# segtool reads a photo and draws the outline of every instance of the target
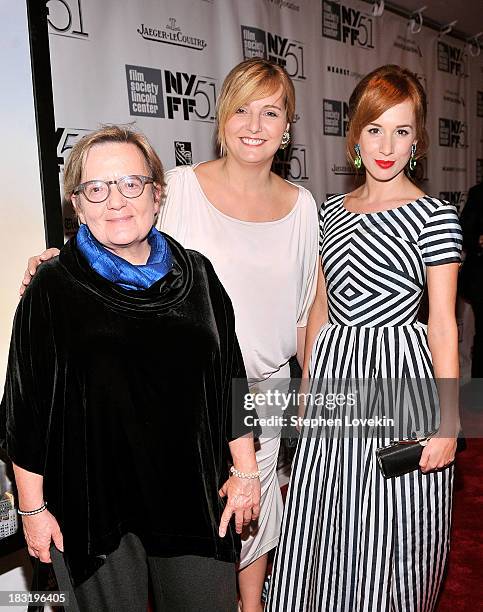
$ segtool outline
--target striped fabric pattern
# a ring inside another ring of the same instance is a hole
[[[282,533],[274,564],[267,609],[273,612],[430,612],[434,609],[448,554],[451,517],[453,468],[425,475],[418,471],[390,480],[383,479],[375,459],[375,449],[389,443],[388,433],[382,427],[374,436],[351,438],[332,435],[321,437],[301,436],[294,461],[282,527]],[[344,196],[334,196],[322,206],[320,216],[320,248],[328,295],[329,322],[323,326],[314,345],[311,361],[311,377],[314,381],[346,378],[361,379],[432,380],[433,368],[425,328],[416,318],[428,266],[459,262],[462,242],[461,232],[455,207],[436,199],[424,197],[396,209],[368,214],[354,214],[344,208]],[[387,400],[382,393],[376,400],[376,409],[383,415]],[[429,431],[432,424],[417,414],[422,429]]]

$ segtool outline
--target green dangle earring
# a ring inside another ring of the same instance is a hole
[[[360,153],[360,148],[359,144],[355,144],[354,148],[356,155],[355,159],[354,160],[354,164],[357,170],[361,170],[360,169],[362,165],[362,159]]]
[[[414,171],[415,168],[417,163],[415,158],[416,148],[416,143],[413,143],[411,147],[411,156],[409,162],[409,167],[410,171]]]

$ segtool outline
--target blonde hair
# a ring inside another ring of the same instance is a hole
[[[351,95],[349,102],[349,125],[347,134],[346,151],[348,159],[354,164],[355,154],[354,147],[358,142],[361,133],[364,127],[371,123],[390,108],[409,99],[413,103],[415,115],[417,148],[415,158],[421,158],[426,154],[429,146],[429,139],[425,126],[426,122],[427,108],[426,94],[419,80],[415,74],[408,70],[395,65],[385,65],[376,69],[364,77],[358,84]]]
[[[86,135],[73,146],[64,169],[64,199],[70,199],[76,187],[80,184],[84,165],[89,150],[96,145],[106,143],[118,143],[133,144],[139,149],[145,160],[155,184],[161,191],[160,196],[163,197],[165,184],[163,167],[159,157],[152,146],[144,135],[125,126],[108,125]]]
[[[295,92],[293,83],[285,69],[277,64],[261,58],[251,58],[240,63],[231,70],[225,79],[217,103],[217,143],[223,155],[226,150],[226,144],[224,134],[227,121],[234,115],[238,108],[251,101],[272,95],[282,88],[285,108],[288,123],[292,123],[295,115]]]

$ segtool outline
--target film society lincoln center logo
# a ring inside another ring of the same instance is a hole
[[[439,118],[439,144],[441,147],[458,148],[467,148],[467,126],[466,122],[460,120],[447,118]]]
[[[374,49],[373,38],[373,18],[359,10],[331,0],[322,0],[322,37],[329,38],[344,43],[362,48],[370,49]]]
[[[213,123],[215,118],[216,90],[216,82],[215,78],[188,73],[140,66],[126,65],[126,74],[130,115],[138,116],[173,119],[178,118],[195,121]]]
[[[348,105],[345,101],[325,99],[323,101],[323,135],[344,137],[346,134],[348,126]]]
[[[274,62],[284,67],[287,71],[290,77],[295,80],[305,80],[306,78],[304,63],[304,45],[302,42],[290,39],[255,27],[242,25],[241,30],[242,46],[244,59],[248,59],[254,57],[261,57]]]

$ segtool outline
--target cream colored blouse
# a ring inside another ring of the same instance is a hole
[[[236,321],[236,330],[250,383],[266,379],[281,368],[296,352],[297,327],[305,327],[310,307],[316,293],[318,249],[318,223],[316,203],[308,190],[299,186],[298,198],[292,210],[284,218],[269,222],[246,222],[227,216],[212,205],[205,195],[194,171],[194,166],[181,166],[167,172],[167,196],[161,208],[158,227],[181,243],[186,248],[199,251],[209,259],[233,303]]]

